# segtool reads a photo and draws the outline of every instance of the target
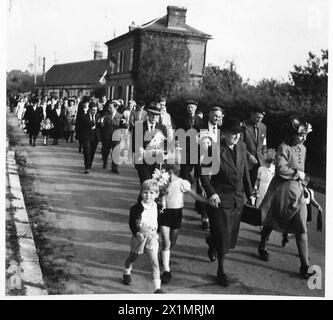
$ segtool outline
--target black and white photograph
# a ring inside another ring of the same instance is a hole
[[[3,70],[6,74],[3,93],[5,106],[3,149],[4,213],[3,217],[5,268],[3,276],[5,298],[21,299],[27,297],[38,299],[97,297],[102,295],[110,299],[132,299],[139,294],[148,299],[182,299],[190,295],[197,299],[232,299],[327,298],[330,294],[327,283],[329,242],[329,215],[326,196],[329,167],[328,154],[328,93],[330,0],[171,0],[58,0],[5,0],[5,54]],[[215,309],[192,307],[178,310],[184,314],[211,314]],[[136,314],[127,304],[117,314]]]

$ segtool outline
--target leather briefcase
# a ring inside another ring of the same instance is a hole
[[[243,207],[241,219],[242,222],[249,224],[253,226],[261,226],[262,224],[262,216],[261,209],[259,209],[256,207],[250,204],[245,204]]]

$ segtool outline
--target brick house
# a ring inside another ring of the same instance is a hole
[[[107,98],[124,99],[125,104],[134,97],[135,83],[133,77],[140,59],[140,52],[147,35],[163,38],[165,36],[181,39],[185,39],[189,54],[187,63],[189,70],[189,76],[193,85],[197,85],[201,83],[204,73],[206,50],[207,40],[211,39],[211,36],[192,27],[186,24],[186,15],[187,9],[182,7],[167,6],[167,15],[149,22],[138,27],[132,26],[129,27],[129,32],[111,40],[105,43],[108,48],[108,52],[109,66],[106,79]]]
[[[102,59],[102,53],[99,51],[94,51],[94,60],[83,61],[77,62],[53,65],[45,74],[45,83],[44,88],[46,96],[55,95],[61,98],[68,96],[76,96],[80,97],[84,95],[90,95],[95,88],[105,84],[105,77],[109,63],[109,59]],[[40,92],[43,89],[40,83],[37,87]]]

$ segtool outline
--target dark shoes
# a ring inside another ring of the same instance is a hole
[[[129,285],[131,282],[132,281],[131,276],[130,274],[123,274],[123,282],[125,285]]]
[[[226,273],[218,273],[217,276],[217,282],[220,286],[227,287],[230,285],[230,280]]]
[[[207,230],[209,225],[208,222],[209,221],[203,220],[202,221],[202,228],[203,230]]]
[[[171,272],[165,271],[161,276],[161,282],[164,284],[168,284],[170,282],[171,278]]]
[[[89,169],[85,169],[85,174],[89,174],[90,173]]]
[[[308,279],[316,273],[315,271],[311,272],[312,273],[308,272],[308,270],[310,266],[302,267],[301,265],[300,270],[300,277],[306,280]]]
[[[158,289],[154,291],[154,294],[164,294],[165,293],[162,289]]]
[[[285,247],[288,242],[289,242],[288,235],[283,235],[282,242],[282,247]]]
[[[114,169],[114,167],[111,171],[112,173],[119,174],[119,170],[118,169]]]
[[[259,258],[264,261],[267,262],[270,260],[269,254],[267,250],[263,248],[258,247],[258,250]]]
[[[214,262],[216,259],[216,251],[211,241],[211,238],[210,237],[206,237],[206,242],[209,247],[208,252],[207,252],[209,260],[212,262]]]

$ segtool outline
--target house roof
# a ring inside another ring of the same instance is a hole
[[[64,85],[72,85],[89,84],[96,85],[105,72],[108,66],[108,59],[102,59],[100,60],[93,60],[77,62],[62,64],[55,64],[46,72],[45,77],[45,86]]]
[[[183,25],[183,27],[172,27],[168,26],[167,15],[164,16],[153,20],[138,27],[145,30],[158,31],[172,33],[182,34],[209,39],[211,38],[211,35],[207,34],[192,27],[186,24]]]
[[[106,46],[112,42],[117,41],[130,35],[141,30],[143,31],[148,30],[146,31],[161,32],[170,33],[189,36],[196,37],[204,39],[210,39],[213,37],[208,34],[198,30],[186,24],[183,25],[183,27],[172,27],[168,26],[167,19],[167,15],[156,19],[155,19],[142,25],[137,27],[130,31],[118,37],[105,42]]]

